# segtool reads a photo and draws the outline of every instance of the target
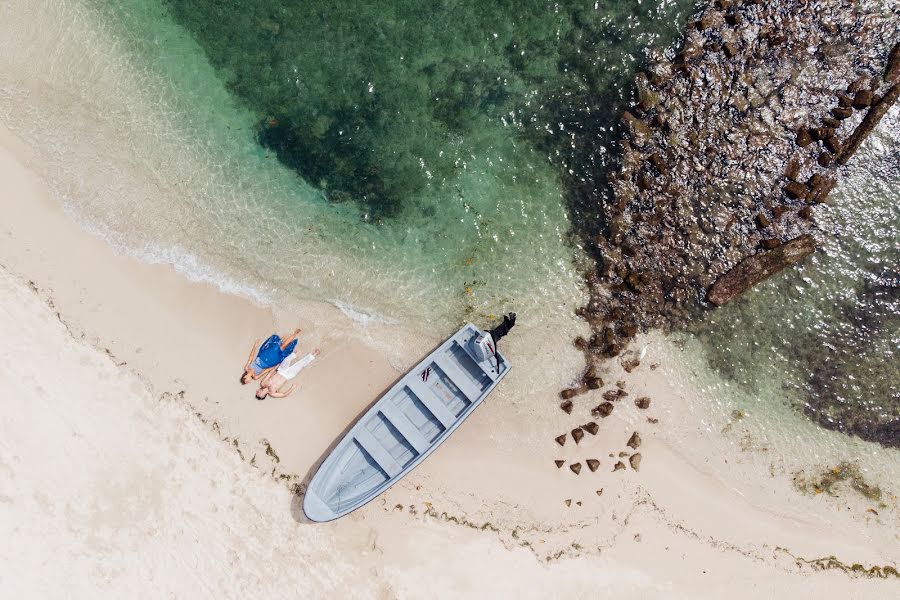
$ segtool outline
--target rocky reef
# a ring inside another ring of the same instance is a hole
[[[813,251],[818,205],[825,202],[842,168],[900,94],[900,8],[876,2],[785,0],[775,2],[716,0],[704,7],[688,25],[682,47],[676,53],[652,52],[645,71],[635,75],[636,103],[623,113],[620,167],[595,187],[603,228],[584,232],[584,245],[596,262],[596,269],[585,274],[591,300],[578,313],[591,324],[592,337],[575,339],[589,361],[586,377],[594,377],[593,365],[606,357],[617,356],[639,331],[654,327],[670,327],[707,308],[727,301]]]

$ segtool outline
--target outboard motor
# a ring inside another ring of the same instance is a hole
[[[481,361],[493,359],[499,373],[499,359],[497,355],[497,351],[499,340],[506,335],[515,326],[516,320],[516,313],[511,312],[503,316],[503,322],[496,327],[483,334],[476,336],[472,341],[472,351],[477,360]]]
[[[494,343],[490,333],[485,333],[475,337],[472,341],[472,351],[476,359],[480,362],[488,360],[495,355],[495,350]]]

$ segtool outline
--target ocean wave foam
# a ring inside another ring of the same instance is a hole
[[[270,293],[221,271],[205,262],[192,252],[176,244],[165,245],[150,241],[138,246],[131,245],[124,240],[123,235],[82,216],[73,203],[60,198],[60,202],[66,214],[78,223],[81,228],[98,238],[118,252],[147,264],[171,266],[178,273],[192,282],[212,285],[221,292],[245,298],[263,306],[273,305],[273,299]]]

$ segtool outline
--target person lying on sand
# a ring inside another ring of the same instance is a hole
[[[269,396],[276,398],[282,398],[291,394],[295,388],[293,384],[284,392],[279,391],[284,384],[296,377],[298,373],[311,363],[320,353],[320,349],[315,349],[312,353],[298,359],[296,354],[292,353],[281,363],[274,372],[270,372],[264,376],[260,382],[260,386],[256,393],[256,398],[261,400]]]
[[[241,377],[241,383],[246,384],[269,373],[282,362],[288,356],[292,354],[297,342],[297,337],[302,330],[298,328],[286,339],[282,341],[280,335],[274,334],[260,345],[259,340],[255,341],[244,367],[244,371]]]

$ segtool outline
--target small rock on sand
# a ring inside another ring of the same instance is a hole
[[[572,502],[572,500],[571,499],[568,499],[564,500],[564,502],[567,507],[570,507]]]
[[[629,458],[629,462],[632,468],[636,471],[638,471],[641,463],[642,457],[640,453],[635,453]]]
[[[579,462],[580,463],[576,463],[569,465],[570,470],[576,475],[580,474],[581,468],[581,463]]]
[[[577,394],[576,390],[572,388],[564,389],[560,392],[560,397],[565,400],[567,400],[573,397]]]
[[[612,412],[615,406],[610,402],[607,401],[602,403],[592,410],[592,415],[599,416],[604,418],[609,416]]]
[[[556,460],[554,461],[557,467],[557,468],[561,468],[565,463],[565,461],[563,460]]]
[[[560,435],[555,438],[555,440],[560,446],[564,446],[566,441],[566,435]]]
[[[617,401],[624,397],[628,395],[624,390],[619,389],[615,390],[609,390],[603,393],[603,398],[608,402],[612,402]]]
[[[571,434],[576,444],[578,444],[585,435],[583,430],[579,427],[572,430]]]
[[[621,365],[626,372],[630,373],[636,368],[640,365],[640,361],[636,356],[631,358],[627,359],[621,361]]]
[[[641,444],[641,437],[637,432],[633,432],[626,445],[633,449],[637,449]]]
[[[618,461],[615,465],[613,469],[613,472],[620,470],[624,470],[625,469],[625,465],[622,461]]]
[[[587,459],[586,463],[591,472],[596,472],[600,465],[600,461],[596,459]]]
[[[590,422],[582,426],[582,430],[583,429],[587,431],[592,435],[596,435],[598,431],[599,427],[596,422]]]
[[[634,404],[640,409],[648,409],[652,400],[648,397],[644,396],[636,399]]]
[[[648,423],[652,424],[656,424],[660,421],[656,418],[648,417],[647,420]]]
[[[560,404],[560,408],[567,414],[571,414],[573,407],[573,402],[570,400],[566,400]]]
[[[597,496],[601,496],[603,492],[603,491],[602,487],[601,489],[597,490],[596,491]]]
[[[597,389],[603,386],[603,380],[599,377],[591,377],[586,380],[586,384],[588,388],[592,390]]]

